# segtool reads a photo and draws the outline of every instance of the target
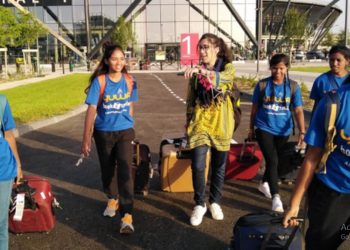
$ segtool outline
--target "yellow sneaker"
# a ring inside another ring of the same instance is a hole
[[[123,234],[130,234],[134,232],[134,228],[132,224],[132,215],[131,215],[127,213],[126,213],[122,219],[121,220],[121,224],[120,233]]]
[[[118,199],[109,199],[107,205],[107,206],[103,213],[103,216],[114,217],[116,214],[117,209],[118,211],[119,205]]]

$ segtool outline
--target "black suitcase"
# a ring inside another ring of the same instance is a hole
[[[263,212],[259,213],[252,213],[240,217],[234,226],[233,231],[233,240],[232,238],[230,249],[239,250],[281,249],[300,250],[304,248],[304,240],[300,227],[288,228],[284,228],[282,224],[283,217],[281,214],[270,212]]]
[[[134,140],[133,142],[134,146],[134,155],[133,159],[134,175],[135,173],[134,180],[134,193],[136,194],[140,194],[145,196],[147,195],[149,191],[150,179],[153,175],[153,171],[151,161],[151,156],[149,147],[145,144],[140,144],[138,140]]]
[[[300,149],[296,149],[297,142],[287,142],[284,146],[279,154],[279,158],[280,160],[278,166],[278,175],[280,180],[285,183],[290,184],[294,183],[305,156],[305,150]]]

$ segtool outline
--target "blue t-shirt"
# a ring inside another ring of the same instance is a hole
[[[341,193],[350,193],[350,114],[350,85],[345,85],[338,90],[340,101],[339,114],[335,124],[337,133],[334,139],[334,142],[337,146],[333,152],[329,156],[326,162],[326,174],[318,173],[317,176],[325,185],[334,190]],[[326,98],[322,98],[316,109],[312,119],[305,138],[305,142],[315,147],[324,148],[326,134],[324,122],[325,120],[325,103]]]
[[[334,75],[331,71],[327,71],[329,72],[324,73],[315,79],[310,94],[310,99],[312,99],[317,103],[319,102],[324,95],[326,93],[332,90],[337,89],[342,86],[343,83],[348,76],[349,74],[343,77],[338,77]]]
[[[106,83],[104,92],[101,104],[98,105],[99,100],[100,86],[98,82],[98,78],[94,79],[88,92],[87,97],[85,103],[89,105],[97,105],[97,114],[95,122],[95,129],[102,131],[118,131],[128,129],[134,127],[134,120],[130,113],[130,103],[138,100],[138,93],[136,81],[134,81],[133,85],[133,89],[131,95],[129,94],[127,84],[123,74],[119,82],[114,82],[109,78],[107,73],[106,78]]]
[[[16,177],[17,175],[17,163],[14,155],[11,149],[9,144],[5,139],[3,134],[1,130],[0,135],[0,181],[10,180]],[[4,131],[7,131],[12,129],[15,128],[15,124],[8,101],[6,101],[6,104],[3,116],[2,126]]]
[[[268,77],[264,91],[265,91],[262,105],[258,107],[254,122],[254,126],[262,130],[277,136],[287,136],[291,134],[293,127],[292,113],[291,112],[290,107],[291,103],[293,108],[298,107],[302,105],[301,91],[299,86],[297,86],[295,93],[291,98],[291,91],[288,82],[278,85],[273,83],[271,77]],[[260,88],[258,83],[254,90],[252,101],[255,104],[259,104],[260,94]]]

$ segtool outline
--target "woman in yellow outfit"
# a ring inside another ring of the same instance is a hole
[[[203,217],[207,210],[205,199],[205,176],[206,156],[209,149],[211,152],[211,165],[212,169],[210,182],[209,209],[214,220],[223,220],[224,216],[221,208],[219,204],[221,197],[221,191],[224,181],[227,153],[230,148],[230,143],[234,129],[233,107],[229,94],[232,89],[235,70],[231,63],[232,59],[232,54],[223,40],[214,34],[206,33],[201,38],[197,46],[201,62],[199,66],[195,68],[188,68],[185,72],[185,78],[190,79],[187,98],[187,121],[186,126],[188,138],[188,146],[191,150],[192,168],[192,177],[193,181],[195,206],[191,216],[190,221],[193,226],[198,226],[202,221]]]

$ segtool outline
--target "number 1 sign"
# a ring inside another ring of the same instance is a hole
[[[199,61],[198,56],[197,49],[197,45],[199,40],[199,36],[198,33],[183,33],[185,34],[181,34],[181,65],[193,65],[198,64]]]

